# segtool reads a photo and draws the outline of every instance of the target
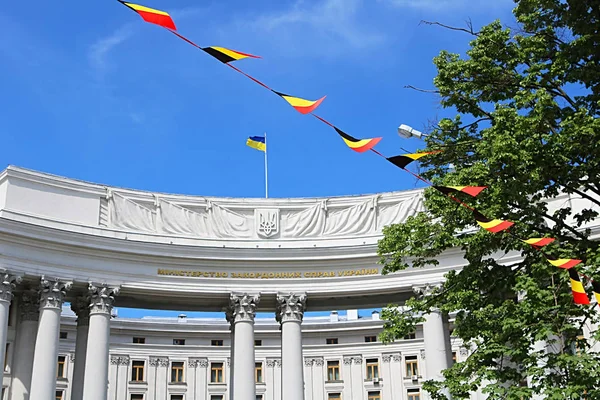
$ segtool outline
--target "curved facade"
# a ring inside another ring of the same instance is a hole
[[[362,196],[304,199],[251,199],[211,198],[143,192],[82,182],[9,166],[0,176],[0,262],[4,272],[0,310],[1,333],[7,340],[7,367],[3,381],[4,399],[51,400],[60,392],[63,399],[86,400],[214,400],[395,399],[417,400],[420,380],[439,377],[460,347],[450,344],[447,321],[433,312],[414,337],[385,347],[374,339],[383,324],[377,319],[355,317],[357,309],[378,308],[393,302],[401,303],[414,293],[439,284],[448,270],[461,268],[465,261],[459,251],[446,252],[435,269],[408,270],[382,276],[376,253],[383,225],[400,222],[423,208],[420,190]],[[111,318],[114,306],[122,307],[225,312],[222,321],[187,319],[172,320]],[[350,310],[345,320],[303,318],[306,311]],[[266,321],[255,318],[256,312],[273,312],[276,318]],[[507,265],[519,259],[518,253],[501,258]],[[62,312],[66,301],[75,314]],[[259,363],[263,382],[256,383]]]

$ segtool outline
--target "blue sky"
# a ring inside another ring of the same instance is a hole
[[[358,154],[348,149],[333,130],[310,116],[300,115],[279,98],[155,25],[145,23],[134,13],[113,0],[81,2],[67,0],[58,2],[7,2],[0,12],[0,69],[1,169],[10,164],[97,183],[153,191],[213,196],[264,197],[263,154],[245,146],[246,137],[269,132],[269,191],[271,197],[301,197],[350,195],[415,188],[415,179],[373,154]],[[418,23],[424,19],[462,26],[469,17],[477,28],[497,18],[510,23],[511,0],[269,0],[241,1],[145,0],[139,3],[170,12],[180,32],[202,46],[221,46],[263,56],[260,60],[245,59],[234,64],[277,90],[310,99],[328,96],[316,112],[355,137],[384,137],[376,149],[389,156],[419,148],[419,140],[402,140],[395,132],[401,122],[422,130],[429,122],[454,113],[440,108],[437,97],[404,89],[407,84],[430,89],[436,72],[431,59],[443,49],[463,53],[470,39],[468,35]]]

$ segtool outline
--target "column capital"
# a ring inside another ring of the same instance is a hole
[[[40,286],[40,308],[50,308],[61,309],[66,293],[72,286],[72,282],[68,281],[64,281],[57,278],[52,279],[42,276]]]
[[[312,365],[319,366],[323,366],[324,364],[324,359],[321,357],[306,357],[308,358],[304,358],[305,367],[306,366],[314,366]]]
[[[426,296],[430,296],[431,295],[441,288],[443,284],[440,282],[436,283],[430,283],[422,285],[418,285],[412,286],[412,289],[415,294]]]
[[[276,367],[281,367],[281,359],[275,358],[267,358],[266,363],[267,367],[275,368]]]
[[[111,355],[111,356],[110,360],[112,365],[129,365],[130,361],[130,357],[127,355]]]
[[[277,294],[276,320],[281,323],[288,321],[302,321],[304,312],[306,307],[306,301],[307,297],[306,293],[295,293],[281,294]]]
[[[168,367],[169,363],[169,359],[166,357],[150,357],[149,360],[149,365],[151,366],[155,366]]]
[[[388,363],[392,361],[397,362],[401,361],[401,359],[402,357],[400,352],[396,353],[382,354],[382,360],[384,363]]]
[[[260,294],[252,294],[244,293],[240,294],[232,293],[230,296],[230,302],[229,307],[230,311],[227,317],[230,319],[230,323],[233,323],[241,321],[249,321],[254,322],[256,312],[256,308],[260,301]]]
[[[206,358],[189,358],[188,361],[188,367],[193,368],[201,367],[202,368],[207,368],[208,366],[208,359]]]
[[[89,324],[90,307],[89,298],[82,296],[75,299],[71,304],[71,309],[77,316],[77,326],[88,326]]]
[[[5,271],[0,271],[0,301],[6,301],[10,303],[12,301],[13,291],[17,285],[23,281],[23,278],[19,275],[12,275]]]
[[[22,283],[22,277],[18,275],[14,275],[6,272],[7,271],[0,271],[0,301],[11,302],[13,295],[13,291],[16,287],[16,284]]]
[[[40,297],[38,291],[33,289],[29,289],[21,293],[19,308],[20,308],[20,315],[21,321],[39,321],[39,301]]]
[[[112,288],[105,284],[96,286],[91,283],[89,283],[88,291],[89,309],[90,314],[106,314],[110,315],[111,313],[114,302],[114,297],[118,294],[120,289],[117,287]]]

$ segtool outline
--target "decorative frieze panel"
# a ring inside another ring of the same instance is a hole
[[[266,362],[267,367],[274,368],[281,368],[281,359],[267,359]]]
[[[414,192],[376,195],[344,199],[327,199],[309,200],[294,205],[281,204],[279,208],[250,207],[244,204],[237,205],[227,204],[207,199],[199,201],[192,199],[196,204],[184,204],[170,201],[158,195],[144,199],[135,199],[109,189],[105,198],[101,201],[99,211],[99,225],[113,228],[164,234],[192,236],[217,239],[224,238],[307,238],[352,236],[379,233],[384,226],[405,221],[408,216],[415,214],[423,209],[421,192]],[[274,200],[274,205],[280,205]]]

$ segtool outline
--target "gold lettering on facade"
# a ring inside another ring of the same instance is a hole
[[[289,272],[235,272],[205,271],[194,271],[180,270],[164,269],[158,268],[158,275],[167,276],[193,277],[200,278],[226,278],[230,277],[236,279],[287,279],[310,278],[325,278],[346,277],[368,275],[379,275],[379,269],[375,268],[348,270],[330,271],[323,271]]]

